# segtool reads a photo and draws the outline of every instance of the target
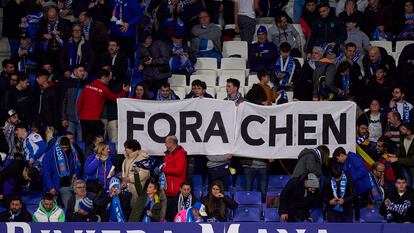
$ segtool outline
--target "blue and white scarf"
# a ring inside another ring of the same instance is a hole
[[[378,41],[386,41],[391,40],[390,36],[391,35],[386,32],[385,31],[382,35],[380,29],[379,30],[379,25],[375,30],[373,34],[373,40]]]
[[[86,40],[89,40],[91,26],[92,26],[93,21],[91,18],[87,26],[83,27],[82,28],[83,33]]]
[[[340,184],[340,192],[338,197],[337,188],[336,179],[332,177],[331,180],[331,186],[333,193],[334,198],[337,199],[343,199],[345,195],[346,188],[347,182],[347,178],[345,174],[346,173],[342,173]],[[339,212],[343,212],[343,208],[341,205],[337,204],[334,208],[334,210]]]
[[[63,177],[70,176],[70,161],[69,163],[68,158],[65,154],[61,147],[60,142],[62,138],[63,137],[59,137],[56,141],[55,143],[54,150],[54,158],[56,167],[58,174],[59,177]],[[79,174],[81,165],[80,161],[78,158],[77,152],[75,148],[71,145],[71,151],[75,167],[74,168],[74,172],[75,174]]]
[[[316,154],[320,162],[322,162],[322,158],[321,154],[319,150],[315,148],[315,149],[312,150],[316,153]]]
[[[122,209],[122,208],[119,196],[117,195],[115,195],[112,197],[110,209],[110,214],[109,218],[110,222],[126,222]]]
[[[152,211],[153,207],[156,202],[158,202],[158,195],[156,194],[153,198],[152,200],[150,197],[147,197],[147,200],[145,206],[144,210],[147,206],[150,205],[149,207],[149,211],[153,212]],[[144,211],[143,222],[151,222],[151,217],[147,215],[147,211]]]
[[[71,70],[72,72],[76,65],[80,64],[82,59],[82,46],[85,42],[84,38],[82,37],[80,41],[77,43],[72,39],[74,38],[70,38],[68,44],[69,58],[69,62],[70,72]]]
[[[138,168],[142,168],[147,170],[151,170],[150,171],[155,169],[156,168],[156,164],[157,160],[153,158],[147,158],[149,159],[145,159],[134,163],[134,165]]]
[[[346,59],[345,55],[346,54],[342,53],[337,57],[335,64],[338,64]],[[362,53],[360,52],[356,52],[355,56],[352,59],[353,62],[357,63],[360,58]]]
[[[369,175],[371,186],[372,187],[371,190],[370,195],[372,200],[375,202],[376,206],[382,205],[381,204],[383,200],[383,196],[384,196],[383,190],[381,186],[375,179],[371,173],[369,173]]]
[[[409,31],[413,31],[414,29],[414,25],[411,24],[407,24],[405,27],[405,29]],[[406,12],[405,15],[405,20],[414,20],[414,14],[410,15],[409,16]]]
[[[184,70],[191,74],[195,71],[194,67],[188,57],[184,56],[185,55],[182,55],[178,56],[171,56],[169,63],[172,71],[182,71]],[[173,43],[172,52],[173,53],[177,51],[184,52],[184,49],[182,45],[177,45]]]
[[[112,12],[112,18],[111,16],[110,22],[112,22],[119,26],[123,25],[124,21],[122,20],[124,19],[123,12],[123,8],[126,7],[127,7],[127,1],[124,2],[123,0],[116,0],[114,8]]]
[[[194,215],[192,209],[193,211],[193,207],[189,208],[187,210],[186,217],[186,221],[184,222],[200,222],[200,219],[196,219]]]
[[[403,101],[402,106],[403,104],[403,108],[402,119],[404,123],[409,123],[410,119],[409,114],[410,116],[409,111],[410,111],[409,106],[407,102],[408,101]],[[396,111],[398,112],[397,104],[399,103],[395,103],[394,111]]]
[[[176,100],[176,95],[174,94],[172,90],[170,90],[170,92],[168,96],[166,97],[163,96],[161,92],[161,90],[158,90],[156,98],[156,100],[161,101],[172,100]]]
[[[349,90],[350,86],[350,78],[349,71],[344,75],[342,77],[342,89],[346,94],[348,90]]]
[[[376,63],[372,63],[370,66],[370,74],[373,75],[374,75],[377,68],[381,63],[381,57],[379,57],[379,59]]]
[[[284,62],[282,57],[281,54],[279,58],[276,62],[275,66],[275,70],[276,74],[281,72],[285,72],[285,75],[279,83],[280,86],[283,86],[291,82],[294,73],[295,67],[295,62],[293,58],[289,56],[286,60],[286,62]]]
[[[56,30],[57,31],[59,24],[59,17],[53,25],[49,22],[47,24],[47,31],[49,35],[52,35],[52,31]],[[64,42],[59,35],[55,35],[54,37],[59,44],[61,46],[62,46]],[[51,40],[47,40],[43,42],[44,44],[44,49],[47,51],[50,41]],[[52,39],[53,41],[53,38]]]

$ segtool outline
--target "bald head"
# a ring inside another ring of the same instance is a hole
[[[370,61],[374,63],[378,61],[381,55],[380,53],[380,49],[377,47],[372,47],[369,51],[369,59],[372,60]]]
[[[174,151],[178,144],[178,140],[176,136],[174,135],[170,135],[165,138],[165,143],[166,149],[170,152]]]

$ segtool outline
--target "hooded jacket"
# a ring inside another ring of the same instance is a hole
[[[128,191],[131,192],[133,202],[138,196],[137,191],[134,184],[135,182],[134,173],[132,172],[133,168],[135,162],[138,162],[149,158],[148,154],[144,151],[142,150],[138,150],[134,152],[133,152],[127,157],[125,157],[125,159],[122,164],[122,176],[124,179],[127,178],[129,179],[129,183],[127,187]],[[144,187],[146,181],[150,176],[150,171],[145,169],[140,168],[139,171],[140,182],[142,187]]]
[[[311,149],[305,148],[305,149],[301,151],[298,157],[298,160],[292,174],[292,177],[297,177],[308,174],[308,173],[312,173],[319,177],[322,175],[322,162],[317,153],[315,149]]]
[[[167,197],[175,197],[179,193],[181,184],[185,181],[186,177],[187,163],[187,153],[183,147],[177,146],[173,152],[165,151],[164,164],[165,162],[164,172],[166,176],[167,182],[167,188],[165,191]]]
[[[370,190],[371,190],[372,187],[370,181],[369,173],[366,167],[365,166],[364,160],[358,155],[354,153],[350,152],[349,152],[347,158],[342,166],[342,170],[349,176],[352,178],[355,189],[355,195],[359,195]]]
[[[39,207],[33,215],[33,222],[65,222],[65,215],[63,210],[59,207],[57,205],[56,201],[54,201],[51,210],[49,211],[46,210],[43,204],[43,200],[39,203]]]

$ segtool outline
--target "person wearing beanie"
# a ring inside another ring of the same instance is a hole
[[[309,173],[301,176],[290,179],[282,191],[280,195],[280,204],[278,213],[279,213],[281,221],[288,222],[297,222],[312,221],[310,214],[310,209],[322,205],[322,197],[319,191],[320,185],[318,177],[314,173]]]
[[[84,197],[84,198],[80,200],[78,210],[77,212],[71,215],[70,219],[68,215],[66,219],[67,221],[68,222],[100,222],[101,220],[100,216],[98,215],[93,214],[93,203],[94,205],[93,200],[92,200],[88,197]]]
[[[289,43],[291,47],[291,55],[294,57],[302,57],[302,47],[300,35],[293,25],[289,21],[289,16],[284,12],[275,18],[276,24],[272,25],[269,29],[268,34],[268,41],[274,43],[280,49],[281,44],[285,42]]]
[[[277,50],[276,45],[272,43],[267,41],[267,30],[265,26],[261,25],[257,31],[257,42],[249,44],[248,51],[248,58],[250,70],[252,72],[269,71],[273,71],[275,67],[273,67],[276,57]]]
[[[183,37],[184,31],[176,30],[176,32],[172,35],[170,45],[169,43],[170,55],[169,63],[171,70],[172,74],[183,74],[189,77],[194,71],[194,66],[196,59],[191,53],[186,43],[183,43]]]

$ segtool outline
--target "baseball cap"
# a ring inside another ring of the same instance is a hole
[[[199,212],[201,216],[206,217],[207,215],[206,211],[206,207],[200,202],[196,202],[193,206],[193,208],[197,209]]]

